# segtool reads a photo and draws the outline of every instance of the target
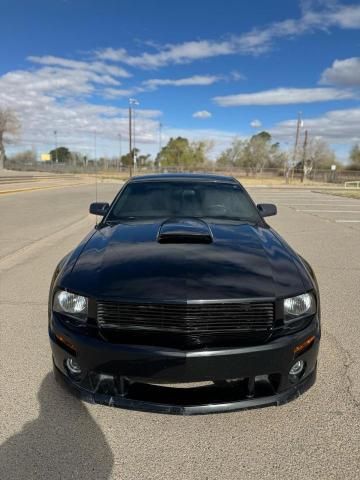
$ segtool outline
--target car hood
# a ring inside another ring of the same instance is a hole
[[[101,228],[90,237],[72,262],[65,269],[59,281],[60,286],[82,294],[100,299],[114,299],[130,301],[179,301],[285,297],[298,294],[312,287],[300,259],[271,228],[233,222],[209,223],[205,226],[211,234],[211,243],[183,242],[160,243],[158,235],[163,222],[129,222]]]

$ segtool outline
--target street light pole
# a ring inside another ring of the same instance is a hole
[[[139,105],[139,102],[134,98],[129,98],[129,152],[131,157],[130,176],[132,175],[132,167],[135,170],[136,155],[135,152],[135,110],[131,107],[134,106]],[[133,116],[133,120],[132,122],[132,118]],[[133,137],[133,141],[132,143],[132,139]]]

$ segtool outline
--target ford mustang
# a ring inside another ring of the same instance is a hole
[[[56,378],[82,399],[92,402],[132,409],[169,413],[192,414],[226,411],[282,404],[296,398],[315,383],[320,334],[320,301],[316,278],[309,264],[293,250],[264,219],[277,213],[273,204],[255,204],[241,184],[234,178],[203,174],[159,174],[131,178],[121,189],[111,204],[98,202],[90,205],[90,212],[103,218],[77,247],[58,263],[52,278],[49,299],[49,333]]]

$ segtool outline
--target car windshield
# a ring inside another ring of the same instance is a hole
[[[162,217],[193,217],[238,220],[250,222],[257,222],[261,219],[257,210],[242,187],[237,184],[212,182],[170,181],[150,181],[146,182],[136,182],[128,184],[115,202],[106,220],[113,221],[124,219],[138,219]]]

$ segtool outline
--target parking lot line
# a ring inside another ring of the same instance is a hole
[[[288,197],[291,198],[296,198],[305,197],[309,198],[314,196],[316,194],[307,193],[309,194],[284,194],[286,195],[279,193],[279,194],[272,192],[251,192],[253,193],[264,196],[284,198]]]
[[[313,212],[332,213],[360,213],[360,209],[358,210],[333,210],[315,209],[296,209],[296,212]]]
[[[348,207],[359,207],[360,209],[360,203],[356,204],[345,204],[338,202],[340,203],[314,203],[310,202],[312,203],[285,203],[280,205],[285,206],[309,206],[325,206],[329,207],[333,206]]]
[[[346,200],[331,200],[327,201],[320,198],[311,196],[303,197],[286,197],[264,196],[256,196],[256,198],[264,198],[277,202],[284,202],[289,203],[293,202],[300,203],[316,201],[320,203],[328,203],[330,204],[342,201],[346,201]],[[348,202],[352,202],[352,200],[347,199],[347,201]]]
[[[360,220],[335,220],[336,223],[360,223]]]
[[[281,192],[276,192],[266,191],[256,192],[249,190],[252,194],[253,193],[260,195],[285,197],[287,196],[292,197],[310,196],[319,195],[320,197],[320,194],[315,194],[311,192],[306,192],[302,193],[292,192],[285,193]]]

